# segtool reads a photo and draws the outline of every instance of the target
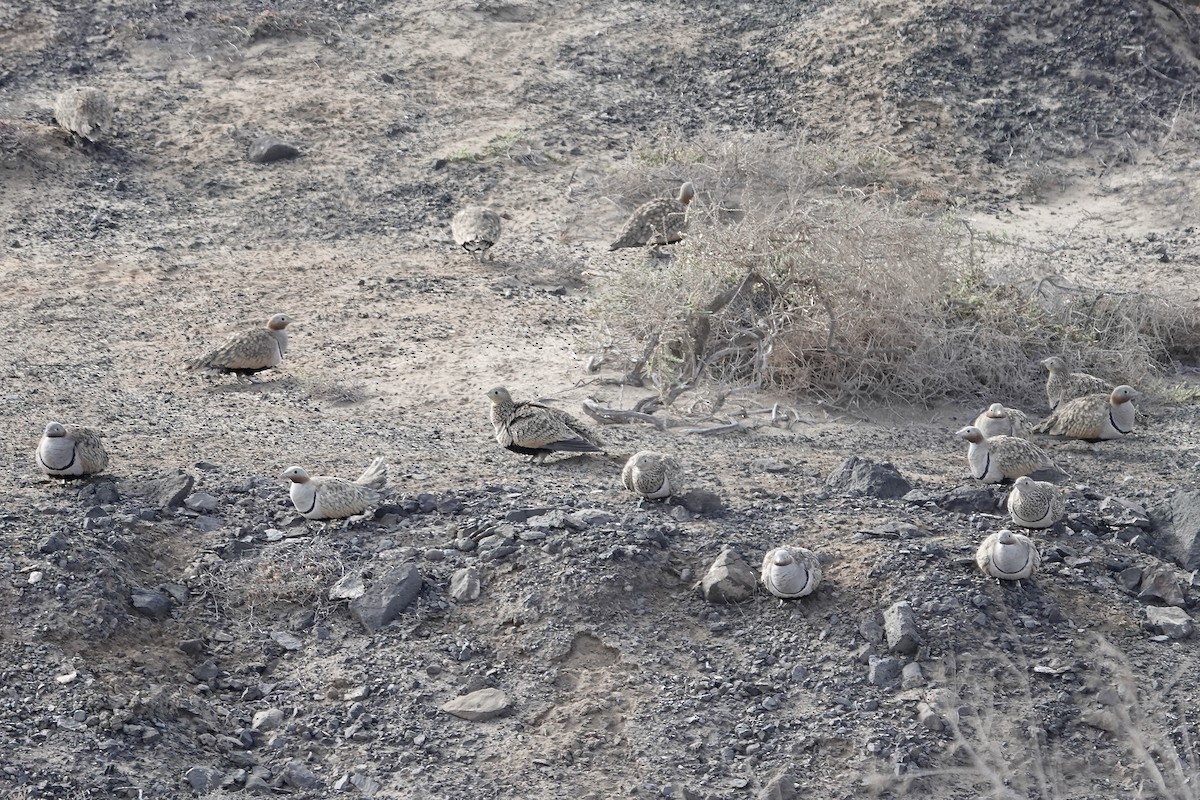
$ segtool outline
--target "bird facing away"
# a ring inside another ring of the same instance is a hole
[[[988,536],[979,547],[976,554],[976,562],[983,573],[998,580],[1019,581],[1030,577],[1040,564],[1040,554],[1028,536],[1005,529]]]
[[[490,414],[496,440],[502,447],[517,453],[530,455],[532,463],[543,463],[547,456],[555,452],[571,452],[576,453],[603,452],[599,439],[588,427],[567,413],[532,401],[514,402],[506,387],[495,387],[486,394],[492,403]]]
[[[656,254],[661,245],[676,243],[683,239],[687,230],[687,210],[696,190],[690,181],[681,186],[676,199],[656,199],[645,203],[636,209],[627,220],[618,239],[610,245],[610,251],[622,248],[651,246]]]
[[[362,513],[380,499],[382,490],[387,483],[387,465],[383,458],[376,458],[355,481],[334,477],[311,476],[299,466],[291,466],[282,473],[281,477],[291,482],[289,493],[294,506],[301,515],[311,520],[341,519]]]
[[[768,552],[764,559],[760,576],[760,581],[769,593],[782,599],[796,599],[812,593],[818,586],[822,576],[820,562],[815,552],[805,548],[777,548]]]
[[[981,430],[985,438],[999,435],[1014,436],[1026,439],[1031,438],[1032,430],[1032,424],[1024,413],[1014,408],[1008,408],[999,403],[994,403],[976,418],[973,425]]]
[[[1007,497],[1006,505],[1013,523],[1021,527],[1032,529],[1049,528],[1065,515],[1065,493],[1058,487],[1048,482],[1036,481],[1026,475],[1017,478]]]
[[[111,132],[112,126],[112,107],[110,101],[100,90],[89,87],[74,87],[59,94],[56,100],[54,115],[58,124],[76,139],[98,142],[104,133]]]
[[[1000,435],[986,439],[978,427],[968,426],[956,432],[957,436],[969,442],[968,461],[972,476],[985,483],[997,483],[1007,479],[1012,480],[1022,476],[1041,474],[1065,477],[1064,473],[1055,466],[1046,452],[1027,440],[1012,436]]]
[[[104,434],[86,427],[52,422],[46,426],[36,452],[36,462],[46,475],[57,477],[77,477],[103,471],[108,463],[108,456],[101,441]]]
[[[627,490],[647,499],[663,499],[682,492],[684,484],[683,468],[675,458],[659,452],[646,450],[638,452],[627,461],[622,472],[622,483]]]
[[[272,316],[264,327],[240,331],[233,334],[221,345],[207,354],[188,363],[187,368],[193,370],[213,370],[223,373],[234,373],[240,383],[257,372],[279,365],[287,351],[288,335],[285,329],[292,319],[283,313]]]
[[[1132,431],[1137,412],[1132,400],[1140,394],[1129,385],[1120,385],[1108,393],[1094,394],[1066,401],[1035,427],[1036,432],[1091,441],[1107,440],[1121,438]]]
[[[501,232],[501,219],[493,210],[480,206],[469,206],[459,211],[453,218],[451,224],[451,231],[454,242],[481,262],[485,256],[491,258],[490,249],[499,239]]]
[[[1064,358],[1057,356],[1052,356],[1040,362],[1049,370],[1046,386],[1047,398],[1051,412],[1064,402],[1090,394],[1111,392],[1114,386],[1096,377],[1086,373],[1071,372]]]

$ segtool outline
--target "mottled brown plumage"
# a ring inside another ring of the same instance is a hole
[[[547,456],[556,452],[603,452],[598,437],[585,425],[568,413],[531,401],[515,402],[506,388],[496,387],[486,393],[492,404],[490,416],[496,440],[501,446],[514,452],[530,455],[534,463],[543,463]]]
[[[659,246],[679,242],[684,238],[687,230],[687,209],[695,193],[694,184],[687,182],[682,185],[676,198],[652,200],[642,205],[633,212],[626,222],[618,239],[610,245],[610,251],[622,248],[652,246],[656,252]]]
[[[978,415],[973,424],[982,431],[985,438],[1000,435],[1014,436],[1027,439],[1031,437],[1032,431],[1032,424],[1026,414],[1017,409],[1006,407],[999,403],[994,403],[985,411]]]
[[[626,489],[644,498],[651,499],[661,499],[682,492],[684,484],[684,474],[681,466],[675,458],[655,451],[640,451],[629,459],[622,470],[622,483]]]
[[[82,426],[51,422],[46,427],[35,454],[39,468],[47,475],[57,477],[78,477],[103,471],[108,463],[108,456],[101,440],[104,433]]]
[[[1025,528],[1038,529],[1050,527],[1065,515],[1065,498],[1063,490],[1048,482],[1036,481],[1027,476],[1017,478],[1012,489],[1007,496],[1006,505],[1013,523]]]
[[[1052,411],[1064,402],[1091,394],[1111,392],[1114,386],[1096,377],[1086,373],[1071,372],[1064,358],[1057,356],[1052,356],[1040,362],[1049,370],[1046,386],[1047,400]]]
[[[265,327],[246,330],[235,333],[216,349],[188,363],[188,370],[212,370],[223,373],[234,373],[240,381],[249,378],[255,373],[279,365],[287,351],[288,335],[285,328],[292,321],[286,314],[276,314],[268,320]]]
[[[1018,581],[1029,578],[1040,564],[1040,554],[1029,537],[1006,529],[987,537],[979,547],[976,554],[976,563],[983,573],[998,580]]]
[[[766,554],[761,569],[760,580],[766,590],[771,594],[782,599],[795,599],[812,593],[819,585],[822,575],[819,557],[811,550],[800,547],[773,549]]]
[[[454,217],[451,224],[451,231],[454,242],[481,262],[485,256],[491,257],[490,249],[499,239],[501,232],[501,219],[493,210],[480,206],[469,206],[459,211]]]
[[[1091,441],[1107,440],[1121,438],[1133,430],[1137,411],[1131,401],[1140,394],[1130,386],[1121,384],[1109,393],[1098,393],[1064,402],[1049,416],[1035,427],[1036,432]]]
[[[108,99],[100,90],[89,87],[75,87],[62,92],[56,99],[54,116],[59,125],[74,136],[92,142],[98,142],[104,134],[112,131],[112,106]]]

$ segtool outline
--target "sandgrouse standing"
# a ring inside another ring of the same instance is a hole
[[[1005,529],[988,536],[977,549],[976,562],[983,573],[1000,581],[1018,581],[1029,578],[1040,564],[1040,554],[1028,536]]]
[[[1097,393],[1107,393],[1113,390],[1112,385],[1096,377],[1086,373],[1071,372],[1064,358],[1052,355],[1041,362],[1049,372],[1046,385],[1047,400],[1052,411],[1064,402],[1087,395]]]
[[[1015,408],[1008,408],[999,403],[994,403],[976,418],[973,425],[981,430],[985,438],[999,435],[1014,436],[1026,439],[1031,438],[1032,430],[1032,424],[1026,414]]]
[[[813,551],[800,547],[793,548],[777,548],[768,552],[764,559],[760,576],[761,583],[769,593],[782,599],[795,599],[812,593],[819,585],[822,575],[819,559]]]
[[[1038,529],[1051,527],[1065,515],[1065,498],[1063,490],[1048,482],[1036,481],[1026,475],[1017,478],[1007,497],[1006,505],[1013,523],[1023,528]]]
[[[69,132],[76,141],[83,140],[91,142],[98,142],[103,134],[112,131],[112,107],[110,101],[100,90],[89,87],[75,87],[62,92],[56,99],[54,114],[55,119],[62,128]]]
[[[101,441],[104,434],[86,427],[51,422],[46,427],[35,454],[38,465],[45,474],[56,477],[77,477],[103,471],[108,463],[108,456]]]
[[[695,194],[695,188],[691,182],[686,182],[681,187],[676,198],[651,200],[638,207],[627,220],[618,239],[610,245],[610,250],[651,245],[653,254],[658,255],[660,246],[680,242],[687,232],[687,213],[689,205]]]
[[[253,374],[278,365],[282,360],[287,350],[288,336],[286,329],[291,320],[287,315],[281,313],[273,316],[268,320],[265,327],[240,331],[233,334],[221,345],[212,351],[188,363],[188,370],[212,370],[222,373],[234,373],[239,381],[252,380]]]
[[[486,394],[492,403],[490,414],[496,441],[503,447],[517,453],[530,455],[532,463],[543,463],[550,454],[557,452],[587,453],[603,451],[598,438],[589,428],[569,414],[533,401],[514,402],[508,390],[503,387],[495,387]]]
[[[640,451],[630,458],[623,468],[621,479],[625,489],[647,499],[662,499],[681,492],[683,488],[684,478],[682,467],[675,458],[655,451]]]
[[[1140,394],[1129,385],[1120,385],[1108,393],[1094,394],[1066,401],[1035,427],[1036,432],[1091,441],[1107,440],[1120,438],[1133,431],[1137,410],[1131,401]]]
[[[459,211],[453,218],[451,224],[451,232],[455,243],[481,262],[485,256],[491,258],[490,248],[498,241],[501,233],[501,219],[493,210],[479,206],[469,206]]]
[[[341,519],[361,513],[378,501],[387,480],[387,465],[382,458],[376,458],[355,481],[334,477],[311,476],[299,466],[291,466],[282,473],[281,477],[291,482],[289,493],[293,505],[302,516],[311,520]]]
[[[1018,437],[1001,435],[985,439],[979,428],[971,425],[958,430],[955,434],[969,443],[968,458],[971,475],[985,483],[997,483],[1007,479],[1012,480],[1025,475],[1042,475],[1062,478],[1066,475],[1055,466],[1045,451],[1028,441]]]

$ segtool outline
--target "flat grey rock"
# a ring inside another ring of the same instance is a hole
[[[1168,500],[1154,509],[1151,516],[1155,529],[1170,548],[1174,557],[1182,568],[1189,571],[1200,569],[1200,490],[1180,489]]]
[[[1173,639],[1183,639],[1188,638],[1194,633],[1194,624],[1188,613],[1182,608],[1153,606],[1146,609],[1148,623],[1154,628]]]
[[[465,602],[477,599],[481,592],[481,581],[478,568],[474,566],[458,569],[451,577],[449,592],[451,598],[459,602]]]
[[[1172,570],[1159,568],[1144,576],[1142,581],[1138,599],[1144,602],[1159,602],[1172,606],[1183,607],[1185,603],[1184,593]]]
[[[915,616],[911,606],[908,602],[898,602],[884,611],[884,631],[888,646],[890,652],[906,655],[912,655],[916,652],[922,641],[916,625]]]
[[[882,498],[903,498],[912,488],[909,482],[888,462],[877,463],[869,459],[854,455],[849,458],[832,471],[826,480],[826,487],[832,491],[843,493],[857,492],[867,496]]]
[[[194,476],[178,469],[175,473],[167,474],[147,482],[141,488],[141,494],[148,500],[160,508],[174,508],[182,506],[191,491],[195,481]]]
[[[300,150],[293,145],[277,137],[266,135],[255,140],[249,147],[247,156],[250,161],[256,163],[268,163],[281,160],[294,158],[300,156]]]
[[[194,766],[186,771],[185,778],[196,793],[208,793],[219,788],[223,779],[223,774],[218,770],[212,767],[200,766]]]
[[[750,599],[754,594],[757,584],[757,575],[733,549],[726,547],[712,563],[701,582],[701,588],[706,601],[712,603],[737,603]]]
[[[511,710],[511,702],[507,694],[500,690],[489,687],[472,692],[454,699],[442,705],[440,709],[452,715],[469,721],[478,722],[486,721],[505,714]]]
[[[171,597],[165,592],[157,589],[133,588],[131,595],[131,600],[135,609],[146,616],[158,619],[162,619],[169,615],[171,608]]]
[[[373,632],[382,628],[393,620],[415,599],[423,584],[423,579],[415,565],[408,563],[391,569],[373,581],[359,598],[352,599],[349,605],[351,614],[369,631]]]

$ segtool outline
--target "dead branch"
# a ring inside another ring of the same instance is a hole
[[[589,416],[603,424],[629,424],[637,422],[649,424],[664,432],[670,427],[677,427],[688,423],[684,421],[668,418],[654,416],[636,411],[605,407],[587,398],[582,404],[583,411]]]
[[[686,434],[706,436],[734,432],[748,433],[749,429],[731,418],[729,423],[712,427],[702,428],[699,427],[682,429],[679,433]]]

